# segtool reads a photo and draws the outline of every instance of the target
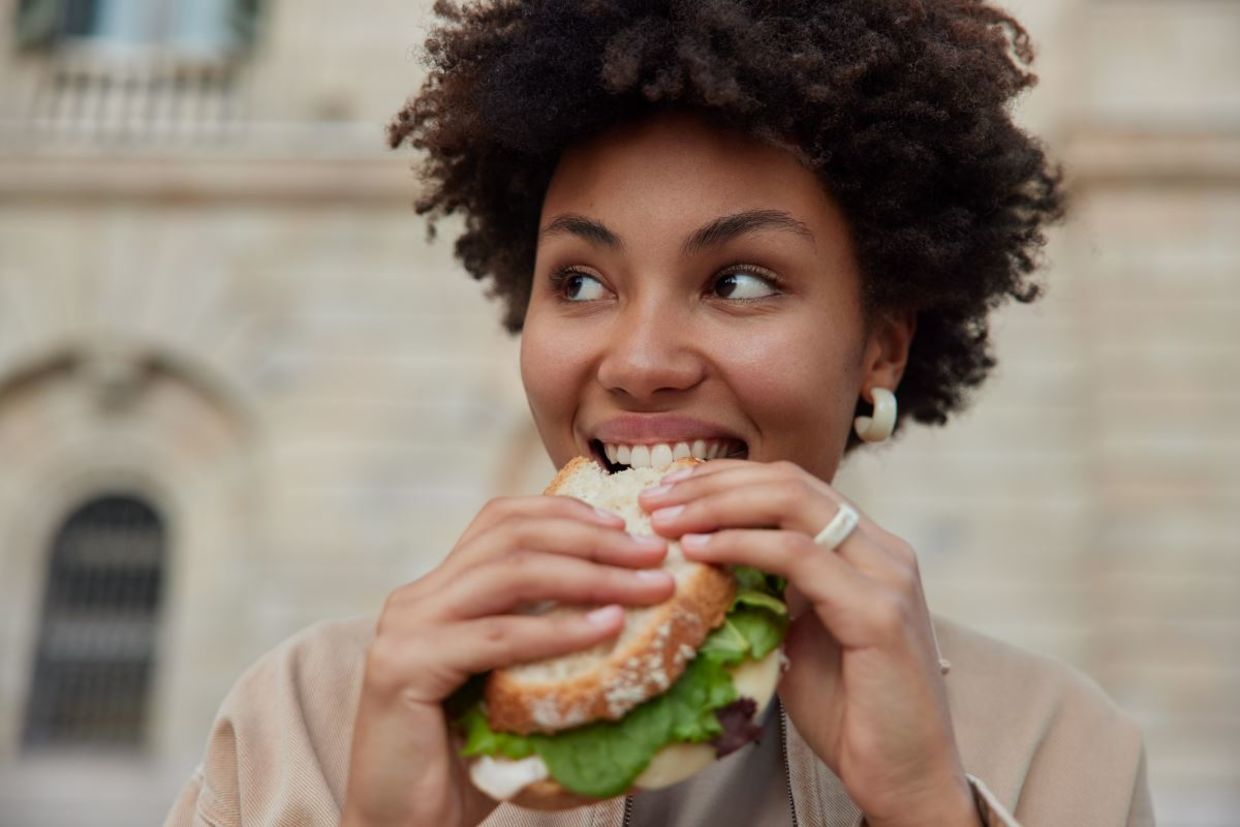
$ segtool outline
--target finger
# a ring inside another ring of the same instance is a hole
[[[785,482],[799,485],[808,496],[817,495],[836,503],[847,500],[830,485],[789,461],[762,463],[747,461],[731,461],[725,467],[690,477],[666,476],[659,485],[649,487],[640,492],[639,499],[647,510],[697,498],[706,494],[735,487]]]
[[[868,575],[891,586],[907,591],[911,578],[914,582],[919,580],[915,554],[906,542],[885,531],[858,511],[859,523],[833,550],[837,555]],[[847,505],[855,511],[855,506]],[[918,581],[911,584],[919,586]]]
[[[367,670],[376,676],[374,682],[379,689],[416,704],[438,704],[458,688],[469,676],[493,669],[583,650],[615,636],[623,626],[624,613],[620,606],[609,605],[589,615],[563,614],[544,616],[496,615],[449,624],[436,629],[436,633],[428,636],[424,625],[412,636],[390,635],[376,639],[369,649]],[[413,647],[402,642],[416,638],[425,642]]]
[[[617,527],[583,521],[577,518],[543,517],[526,514],[511,514],[473,537],[471,541],[458,545],[448,559],[413,585],[411,596],[417,598],[426,593],[435,593],[448,585],[464,570],[521,548],[544,550],[583,558],[610,565],[629,567],[648,567],[658,565],[666,555],[667,543],[665,539],[650,535],[631,535]]]
[[[704,476],[722,471],[748,467],[762,466],[766,464],[749,460],[727,459],[716,459],[699,463],[689,467],[677,469],[667,474],[661,479],[659,483],[668,483],[693,477]]]
[[[528,603],[551,600],[564,604],[600,604],[650,605],[668,600],[674,592],[674,580],[669,573],[660,569],[632,569],[601,565],[573,557],[540,551],[520,550],[466,570],[436,594],[428,598],[430,604],[426,608],[444,619],[467,619],[508,612]]]
[[[470,565],[504,556],[519,548],[551,552],[604,564],[637,568],[655,565],[661,562],[667,551],[667,539],[652,535],[632,535],[620,529],[565,518],[515,515],[505,519],[477,538],[469,549],[462,550],[461,561]]]
[[[914,627],[916,636],[922,640],[921,651],[927,663],[936,669],[942,657],[935,637],[922,582],[916,553],[905,540],[874,527],[856,531],[837,548],[837,553],[850,554],[850,562],[859,570],[863,571],[874,580],[884,585],[886,593],[895,598],[894,604],[903,608],[903,618]],[[886,619],[889,626],[892,619],[890,611]]]
[[[511,615],[486,618],[471,621],[464,626],[465,635],[475,641],[481,652],[475,659],[475,664],[485,660],[493,669],[571,652],[593,645],[614,635],[624,626],[624,613],[622,605],[609,604],[584,615],[566,613],[545,617]]]
[[[661,507],[651,513],[652,526],[658,534],[673,538],[687,532],[708,532],[730,527],[771,527],[802,532],[812,536],[838,511],[838,504],[815,489],[804,479],[782,475],[777,479],[742,485],[730,484],[704,479],[677,483],[675,489],[693,483],[702,493],[693,499]]]
[[[690,501],[716,492],[744,486],[767,485],[799,477],[802,473],[798,469],[792,474],[776,465],[748,462],[740,462],[729,468],[716,473],[677,479],[668,477],[674,481],[651,486],[639,492],[639,502],[645,510],[650,511]]]
[[[652,525],[658,533],[672,538],[686,532],[702,533],[728,527],[770,527],[802,531],[813,539],[833,520],[844,503],[858,512],[859,524],[836,550],[845,559],[865,572],[899,582],[908,568],[907,544],[882,530],[834,489],[790,463],[757,464],[743,463],[729,472],[682,480],[662,489],[651,489],[643,493],[642,507],[652,508]]]
[[[619,515],[596,508],[576,498],[560,495],[550,496],[498,497],[488,501],[479,512],[457,541],[457,547],[467,544],[480,534],[507,518],[520,515],[574,519],[611,527],[624,527],[624,520]]]
[[[793,531],[753,529],[729,529],[706,535],[692,535],[682,538],[681,544],[687,559],[714,564],[736,564],[753,566],[763,571],[785,577],[790,587],[799,591],[819,615],[827,627],[842,645],[852,648],[880,644],[891,631],[894,591],[882,583],[866,575],[829,550],[815,544],[804,533]]]
[[[813,544],[809,538],[800,532],[771,529],[728,529],[709,534],[688,534],[681,538],[682,549],[686,559],[718,565],[746,565],[786,578],[789,587],[795,587],[811,602],[826,597],[832,588],[839,588],[841,593],[864,588],[869,579],[860,572],[823,547]]]

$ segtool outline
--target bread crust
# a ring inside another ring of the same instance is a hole
[[[573,458],[561,468],[553,479],[545,488],[542,493],[545,496],[553,496],[565,488],[569,480],[584,470],[586,466],[593,464],[593,460],[583,456]],[[674,466],[679,464],[673,462]]]
[[[528,785],[508,802],[528,809],[543,810],[563,810],[592,805],[605,800],[583,795],[569,791],[552,778],[547,778]]]
[[[589,651],[598,661],[580,674],[537,682],[519,676],[510,668],[493,670],[488,677],[484,692],[486,714],[493,730],[522,734],[555,732],[598,720],[619,720],[635,706],[666,691],[682,673],[710,631],[721,624],[736,594],[736,583],[730,572],[713,565],[684,561],[672,599],[652,607],[623,645],[610,640]],[[567,463],[544,493],[558,494],[577,473],[597,473],[581,465],[595,465],[591,459],[579,457]],[[594,607],[555,606],[547,615],[583,614]],[[678,460],[672,467],[697,465],[697,460]],[[552,665],[568,655],[539,662]],[[626,607],[630,614],[638,607]],[[537,789],[530,796],[539,797]]]

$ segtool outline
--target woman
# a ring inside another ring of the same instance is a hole
[[[823,543],[822,531],[850,506],[830,483],[847,451],[888,437],[909,419],[941,425],[992,367],[986,314],[1008,296],[1028,302],[1044,225],[1062,216],[1061,184],[1037,143],[1010,123],[1005,103],[1034,82],[1027,34],[1011,17],[973,0],[840,0],[808,3],[531,0],[435,8],[447,20],[428,40],[432,74],[389,129],[393,148],[406,141],[427,153],[420,213],[467,215],[456,249],[467,269],[505,302],[507,329],[522,332],[521,369],[533,420],[553,462],[616,450],[636,465],[698,440],[717,440],[731,452],[642,495],[660,538],[632,539],[618,520],[565,497],[517,497],[488,502],[437,569],[392,593],[377,619],[318,625],[261,660],[225,700],[203,764],[170,815],[169,824],[340,823],[351,825],[623,824],[1113,825],[1152,824],[1140,732],[1091,682],[1059,663],[1017,650],[929,616],[912,547],[867,518]],[[787,731],[671,789],[552,816],[496,805],[468,784],[450,741],[441,702],[476,672],[589,647],[619,631],[618,608],[667,600],[674,584],[654,570],[675,537],[692,559],[752,565],[787,578],[793,615],[778,714]],[[609,604],[578,623],[512,614],[520,602],[548,599]]]

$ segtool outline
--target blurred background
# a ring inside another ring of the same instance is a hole
[[[499,310],[451,257],[452,220],[433,245],[413,212],[412,155],[385,150],[382,127],[424,76],[416,55],[431,25],[430,0],[367,0],[0,0],[0,823],[7,826],[157,824],[200,756],[216,706],[244,668],[281,639],[320,619],[376,612],[388,591],[434,567],[490,496],[538,492],[554,472],[530,423],[517,371],[517,342],[500,333]],[[997,325],[1000,367],[968,413],[944,430],[911,429],[896,445],[852,459],[837,485],[919,550],[933,610],[1085,670],[1144,727],[1159,823],[1195,827],[1240,824],[1240,70],[1240,3],[1217,0],[1007,0],[1039,45],[1041,84],[1019,102],[1018,117],[1068,165],[1076,212],[1048,245],[1047,299],[1001,312]]]

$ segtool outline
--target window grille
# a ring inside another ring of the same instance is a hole
[[[54,538],[46,581],[40,630],[26,710],[23,747],[140,747],[143,741],[150,679],[154,660],[165,548],[165,529],[156,512],[142,501],[125,495],[105,495],[90,501],[71,514]]]

